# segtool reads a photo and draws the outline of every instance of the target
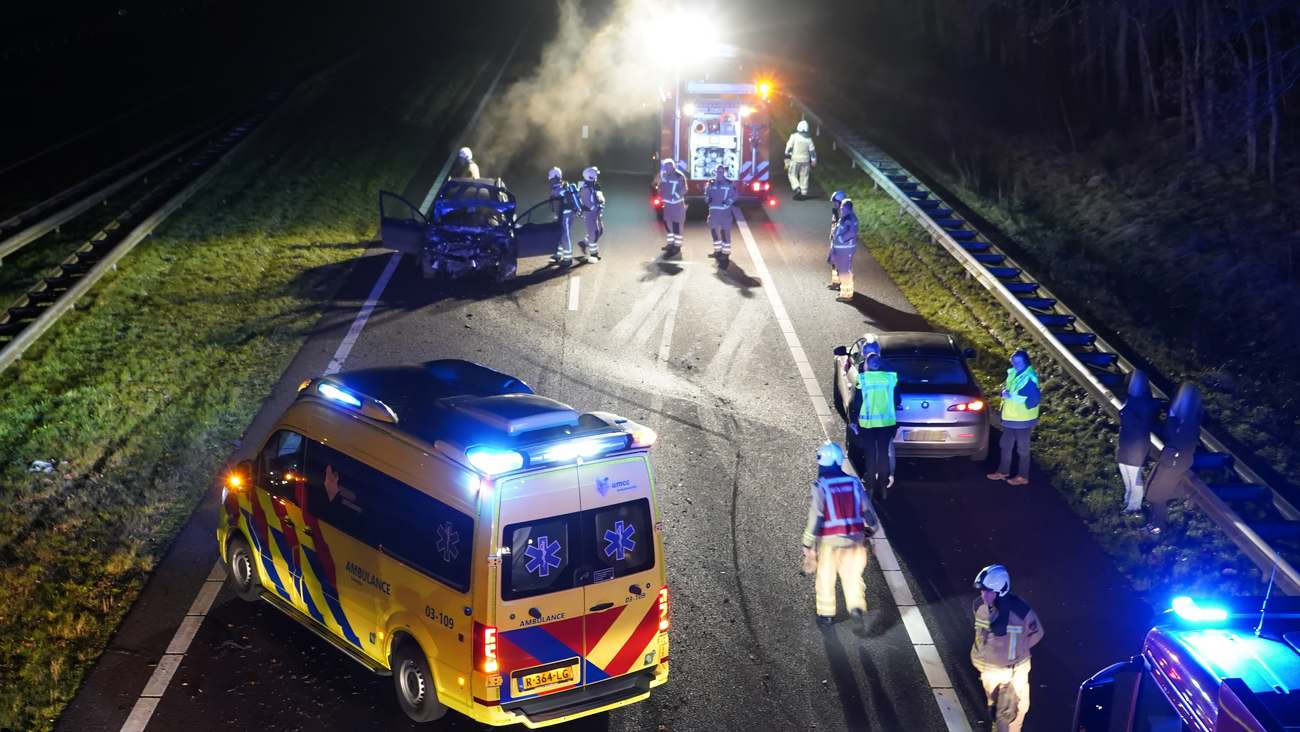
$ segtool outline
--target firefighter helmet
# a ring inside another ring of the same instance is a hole
[[[582,174],[583,180],[595,183],[600,173],[599,169],[594,165],[583,170]]]
[[[729,171],[728,166],[724,163],[719,163],[715,168],[715,175],[722,178],[726,178]]]
[[[673,159],[669,158],[666,158],[661,161],[661,172],[667,173],[675,169],[675,163]]]
[[[994,591],[1000,596],[1005,596],[1010,591],[1010,580],[1009,573],[1003,565],[993,564],[985,567],[979,572],[974,582],[974,589],[982,591]]]
[[[465,162],[469,162],[473,160],[472,150],[468,147],[461,147],[457,154],[458,158]]]
[[[843,448],[837,443],[830,441],[826,441],[818,448],[817,455],[818,464],[825,467],[841,465],[844,462],[845,456]]]
[[[797,124],[796,131],[802,133],[807,133],[809,130],[809,126],[807,120],[800,120]]]
[[[553,181],[558,179],[562,179],[562,170],[558,167],[552,167],[548,172],[547,177],[548,181]]]
[[[839,205],[839,209],[841,214],[841,218],[845,218],[849,216],[855,216],[853,199],[845,197]]]
[[[842,191],[837,190],[831,195],[830,199],[833,209],[838,209],[843,201],[847,199],[847,195]]]

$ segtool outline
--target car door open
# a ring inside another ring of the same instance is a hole
[[[397,194],[381,191],[379,195],[380,221],[380,239],[383,246],[404,254],[419,255],[425,243],[428,224],[427,217],[414,205]]]

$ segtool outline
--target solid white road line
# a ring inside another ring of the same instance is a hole
[[[951,732],[970,732],[971,728],[935,646],[919,608],[903,576],[883,527],[871,541],[876,556],[913,647],[947,728]],[[736,208],[737,225],[755,268],[755,274],[761,283],[795,363],[826,439],[837,432],[841,425],[824,396],[771,275],[755,239],[742,212]]]
[[[220,590],[226,576],[223,564],[219,560],[213,567],[174,634],[166,650],[121,728],[121,732],[143,732],[147,726],[207,613]],[[393,253],[338,348],[324,373],[331,376],[341,370],[401,259],[401,254]],[[521,32],[467,124],[467,130],[473,129],[488,100],[492,96],[505,69],[509,64],[523,36]],[[453,151],[442,168],[426,196],[421,211],[426,210],[448,173],[456,157]]]
[[[568,311],[577,311],[578,309],[580,286],[580,277],[576,275],[570,277],[570,284],[568,302]]]

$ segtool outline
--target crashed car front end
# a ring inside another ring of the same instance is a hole
[[[513,275],[514,264],[512,255],[513,241],[507,228],[498,229],[463,226],[435,226],[430,228],[423,258],[423,264],[426,274],[442,274],[455,278],[478,272],[487,272],[506,277]]]

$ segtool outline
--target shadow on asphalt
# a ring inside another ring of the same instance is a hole
[[[886,331],[933,331],[933,329],[921,315],[899,310],[869,298],[859,292],[854,294],[852,300],[847,303],[855,308],[866,318],[866,322]]]
[[[737,288],[742,296],[748,298],[754,297],[753,289],[763,285],[760,280],[747,274],[743,268],[732,259],[726,268],[718,268],[714,274],[721,282]]]

